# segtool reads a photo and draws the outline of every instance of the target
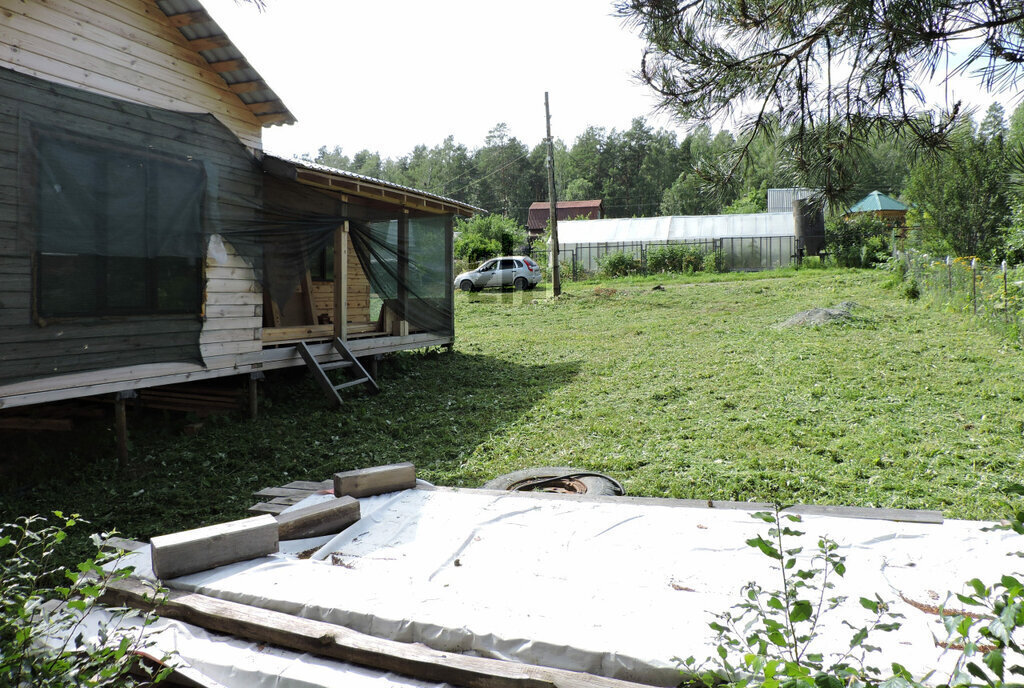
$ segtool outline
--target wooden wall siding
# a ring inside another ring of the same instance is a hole
[[[170,22],[153,0],[54,0],[47,2],[16,0],[0,0],[0,65],[40,78],[132,102],[179,111],[212,113],[244,143],[255,149],[261,149],[261,125],[256,117]]]
[[[205,320],[200,337],[200,348],[204,361],[220,356],[260,351],[263,345],[261,340],[263,300],[261,287],[257,281],[253,267],[233,249],[229,243],[221,242],[224,250],[208,250],[205,264],[206,278],[204,313]],[[218,242],[220,237],[212,237],[210,242]]]
[[[42,324],[33,319],[32,307],[35,231],[32,210],[35,193],[31,180],[32,158],[29,126],[58,127],[91,140],[105,140],[182,155],[186,153],[204,161],[216,185],[210,203],[220,206],[214,216],[231,217],[245,211],[251,199],[261,197],[261,178],[249,154],[231,131],[210,116],[194,117],[131,104],[78,89],[65,87],[0,67],[0,381],[51,377],[91,370],[101,376],[106,368],[124,366],[127,361],[182,361],[170,364],[182,370],[192,370],[200,360],[259,350],[260,294],[250,292],[254,281],[251,268],[236,256],[207,272],[205,322],[197,314],[178,316],[139,316],[65,319]]]
[[[350,237],[348,237],[348,298],[347,302],[348,310],[347,321],[355,325],[367,325],[371,324],[370,313],[370,296],[371,290],[369,281],[362,268]],[[321,315],[325,315],[329,319],[325,322],[333,322],[334,314],[334,305],[333,282],[327,281],[313,281],[314,310],[318,324]]]

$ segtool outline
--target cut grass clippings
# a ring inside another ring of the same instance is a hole
[[[234,417],[208,420],[194,437],[179,433],[180,416],[129,415],[134,454],[127,471],[118,472],[109,425],[99,424],[74,437],[45,442],[12,436],[0,496],[0,519],[57,509],[84,514],[96,526],[139,538],[247,515],[252,490],[300,479],[323,480],[337,471],[404,461],[415,462],[419,476],[437,484],[475,487],[500,474],[536,465],[569,465],[612,475],[633,495],[707,499],[936,509],[953,518],[1000,518],[1005,512],[1000,487],[1019,479],[1024,447],[1023,352],[964,316],[905,299],[883,285],[886,275],[870,271],[802,270],[693,283],[677,276],[570,285],[557,301],[540,291],[456,294],[457,342],[454,352],[403,353],[382,362],[380,396],[351,395],[344,409],[334,410],[306,374],[269,374],[259,420]],[[779,327],[796,312],[853,301],[850,320],[813,327]]]

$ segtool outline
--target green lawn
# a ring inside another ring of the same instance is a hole
[[[140,537],[244,515],[252,490],[297,479],[325,479],[338,470],[411,460],[422,478],[446,485],[477,486],[496,475],[532,465],[569,465],[609,473],[635,495],[940,509],[950,518],[993,518],[1005,513],[998,486],[1019,478],[1024,451],[1024,354],[972,320],[920,302],[911,302],[883,287],[884,273],[809,270],[696,283],[665,277],[665,291],[651,291],[658,279],[570,285],[560,301],[548,300],[542,292],[456,294],[458,344],[453,353],[401,354],[381,366],[381,396],[353,398],[343,411],[332,410],[308,378],[280,375],[269,378],[262,416],[256,423],[236,418],[209,419],[197,436],[181,435],[174,416],[132,420],[134,459],[127,475],[117,472],[109,428],[100,424],[73,438],[14,442],[25,461],[5,464],[0,517],[57,509],[79,512],[100,526]],[[777,325],[797,311],[844,301],[859,303],[852,324],[782,330]]]

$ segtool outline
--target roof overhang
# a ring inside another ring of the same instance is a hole
[[[263,126],[296,123],[296,119],[281,100],[207,12],[199,0],[156,0],[157,5],[193,48],[225,82]]]
[[[268,173],[312,187],[336,192],[342,195],[354,196],[405,209],[433,214],[445,214],[450,213],[464,217],[485,213],[485,210],[459,201],[409,187],[305,161],[289,160],[271,155],[264,155],[262,160],[264,168]]]

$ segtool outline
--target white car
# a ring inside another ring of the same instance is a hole
[[[455,287],[465,291],[477,291],[484,288],[493,287],[499,288],[511,286],[518,290],[533,289],[542,279],[540,267],[531,258],[522,256],[492,258],[486,261],[474,270],[469,271],[459,274],[454,281]]]

